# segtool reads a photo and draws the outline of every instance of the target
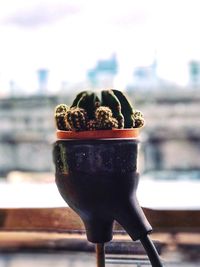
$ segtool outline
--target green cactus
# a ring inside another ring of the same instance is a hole
[[[55,116],[57,128],[61,130],[73,130],[77,131],[90,130],[110,129],[137,128],[141,128],[144,124],[144,117],[142,113],[138,110],[134,110],[130,103],[122,92],[114,89],[110,90],[103,90],[101,93],[101,102],[96,93],[89,91],[83,91],[78,94],[72,104],[71,108],[64,104],[61,104],[56,107]]]
[[[120,102],[116,96],[114,94],[112,90],[103,90],[102,93],[102,105],[110,108],[113,114],[113,117],[117,119],[118,123],[118,128],[124,128],[124,117],[121,111],[121,106]]]
[[[79,101],[83,96],[88,94],[90,92],[88,91],[83,91],[79,93],[78,93],[71,106],[71,109],[73,107],[77,107],[77,105]]]
[[[65,118],[66,114],[69,109],[69,107],[65,104],[58,104],[60,105],[56,106],[54,115],[56,126],[59,130],[65,130],[65,131],[69,130],[70,127],[66,124]]]
[[[96,109],[95,115],[97,123],[97,129],[109,129],[118,128],[118,123],[117,119],[116,119],[112,116],[112,112],[110,108],[102,106]]]
[[[83,94],[79,101],[78,100],[77,107],[82,108],[86,111],[89,119],[92,120],[95,118],[95,112],[96,108],[100,106],[100,101],[96,94],[95,93],[91,93],[87,92],[86,94]]]
[[[133,113],[134,113],[132,105],[130,103],[126,97],[122,92],[118,90],[112,89],[112,91],[116,97],[117,97],[120,102],[121,106],[121,111],[124,117],[124,128],[130,128],[134,127]]]
[[[70,128],[73,130],[78,131],[85,130],[87,129],[87,125],[88,119],[87,114],[85,110],[77,107],[73,107],[75,108],[70,108],[67,112],[65,118],[66,124],[70,125]]]

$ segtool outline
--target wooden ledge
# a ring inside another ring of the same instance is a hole
[[[65,208],[10,208],[0,209],[0,230],[23,231],[45,231],[68,232],[85,232],[84,226],[79,216],[73,211],[67,207]],[[200,210],[158,210],[146,208],[143,208],[144,212],[146,216],[153,228],[154,232],[191,232],[200,231]],[[123,230],[119,224],[115,223],[114,230],[119,231]]]

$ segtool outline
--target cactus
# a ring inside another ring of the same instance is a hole
[[[75,107],[84,108],[87,113],[89,119],[94,119],[95,117],[95,112],[96,108],[100,106],[100,100],[95,93],[94,93],[90,91],[81,91],[76,97],[71,106],[71,108]]]
[[[77,107],[82,108],[86,111],[89,119],[91,120],[95,119],[95,111],[100,105],[100,101],[95,93],[88,93],[90,92],[83,94],[79,101],[78,100]]]
[[[124,117],[124,128],[130,128],[134,127],[134,123],[133,114],[134,113],[132,105],[130,103],[126,97],[121,91],[113,89],[112,91],[116,97],[117,97],[120,102],[121,106],[121,111]]]
[[[65,104],[60,104],[56,106],[55,110],[55,114],[60,113],[58,114],[62,113],[66,113],[69,109],[69,107]]]
[[[77,105],[80,99],[85,95],[89,93],[89,91],[83,91],[79,93],[78,93],[71,106],[71,108],[76,107],[77,107]]]
[[[94,120],[89,120],[87,123],[87,128],[86,126],[87,130],[92,131],[93,130],[97,130],[98,128],[97,122],[94,118]]]
[[[79,108],[77,107],[73,107],[75,108],[70,108],[67,112],[65,118],[66,124],[69,124],[71,129],[77,131],[85,130],[87,129],[87,125],[88,119],[87,114],[84,109]]]
[[[134,110],[133,113],[134,118],[135,117],[139,117],[144,118],[144,116],[142,112],[138,110]]]
[[[135,110],[133,113],[132,117],[134,121],[134,126],[132,127],[136,128],[140,128],[144,126],[144,117],[141,111]]]
[[[102,106],[96,109],[95,115],[97,123],[97,129],[109,129],[118,128],[118,123],[117,119],[114,118],[112,113],[111,109],[107,107]]]
[[[112,116],[112,112],[110,108],[101,106],[100,107],[96,109],[95,114],[95,119],[91,120],[88,121],[87,126],[87,130],[98,130],[118,128],[118,121]]]
[[[65,121],[65,114],[63,113],[59,114],[55,114],[55,120],[57,129],[66,131],[69,130],[69,126],[68,128]]]
[[[59,104],[57,107],[56,105],[54,117],[55,118],[56,126],[59,130],[64,130],[66,131],[70,129],[68,128],[70,128],[68,124],[67,125],[65,119],[66,113],[69,109],[69,107],[65,104]]]
[[[105,121],[112,117],[113,116],[112,112],[110,108],[105,106],[102,106],[98,108],[95,113],[95,116],[97,120],[98,121],[100,122]]]
[[[102,93],[102,105],[105,106],[109,107],[112,111],[113,115],[113,117],[117,119],[118,123],[118,128],[124,128],[124,117],[122,113],[121,112],[121,105],[118,99],[114,94],[112,90],[103,90]]]
[[[70,109],[66,104],[62,104],[56,107],[55,116],[57,128],[61,130],[73,130],[78,131],[91,130],[110,129],[137,128],[141,128],[144,124],[144,117],[142,113],[138,110],[134,110],[130,103],[122,92],[114,89],[110,90],[103,90],[101,93],[101,102],[96,93],[89,91],[83,91],[78,94],[72,104]]]

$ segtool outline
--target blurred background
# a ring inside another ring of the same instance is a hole
[[[154,211],[162,211],[157,218],[157,231],[165,227],[163,235],[153,236],[163,244],[167,244],[172,264],[165,266],[198,266],[199,260],[199,218],[200,200],[199,196],[200,184],[200,44],[199,28],[200,21],[198,0],[120,0],[116,1],[98,0],[0,0],[0,215],[0,251],[22,251],[28,247],[41,252],[43,248],[59,250],[59,246],[66,252],[68,244],[73,247],[71,233],[61,239],[62,233],[58,233],[53,238],[50,232],[41,233],[41,223],[46,221],[44,232],[50,226],[57,230],[65,229],[58,223],[70,221],[70,214],[66,221],[62,209],[52,217],[53,208],[65,207],[66,203],[61,199],[54,182],[54,168],[52,160],[52,146],[56,139],[55,131],[54,112],[56,105],[63,103],[70,105],[78,92],[87,89],[96,90],[113,88],[124,91],[136,109],[143,111],[146,123],[141,132],[138,166],[141,177],[137,193],[140,205]],[[94,260],[91,264],[87,254],[63,254],[63,257],[48,254],[44,256],[22,255],[12,254],[0,257],[0,266],[42,266],[51,266],[55,261],[56,266],[95,266]],[[50,208],[49,214],[43,216],[30,208]],[[35,233],[27,233],[35,222]],[[21,228],[22,233],[8,231]],[[172,216],[165,214],[170,210],[175,211]],[[15,215],[15,208],[19,208],[19,215]],[[189,264],[198,258],[198,263]],[[80,242],[80,234],[75,237]],[[127,247],[130,254],[130,242]]]
[[[55,140],[54,108],[57,104],[62,103],[70,104],[78,91],[88,89],[98,90],[102,88],[116,88],[125,92],[135,107],[143,112],[146,120],[146,125],[142,131],[140,160],[139,165],[141,174],[145,177],[155,179],[174,180],[172,179],[200,180],[200,115],[200,39],[198,33],[198,27],[200,20],[198,13],[198,1],[193,0],[177,1],[165,1],[151,0],[131,1],[127,0],[119,1],[45,0],[26,1],[22,0],[0,1],[0,144],[0,177],[8,179],[33,179],[52,180],[54,169],[52,161],[52,144]]]

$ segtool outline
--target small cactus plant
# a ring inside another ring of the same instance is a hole
[[[88,119],[87,114],[85,110],[81,108],[77,108],[76,107],[69,109],[66,113],[65,118],[65,122],[66,126],[68,124],[72,130],[78,131],[85,130],[87,129],[87,125]]]
[[[134,128],[139,128],[143,126],[144,126],[144,117],[141,111],[135,110],[132,117],[134,122]]]
[[[95,115],[97,123],[97,129],[109,129],[118,128],[118,123],[117,119],[114,118],[112,113],[111,109],[107,107],[102,106],[96,109]]]
[[[56,107],[55,116],[57,128],[60,130],[71,131],[99,130],[113,129],[136,128],[141,128],[144,124],[144,116],[140,111],[134,110],[132,106],[123,93],[118,90],[112,89],[108,90],[103,90],[101,93],[101,101],[98,97],[94,92],[88,91],[83,91],[78,94],[74,100],[70,108],[66,104],[61,104]]]
[[[66,122],[65,117],[67,112],[70,108],[65,104],[59,104],[55,109],[55,114],[54,114],[56,125],[56,127],[60,130],[69,130],[69,127],[67,123],[66,125]]]

